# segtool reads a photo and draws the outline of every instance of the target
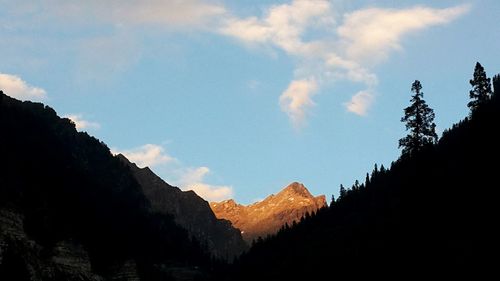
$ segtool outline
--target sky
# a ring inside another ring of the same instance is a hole
[[[475,62],[480,61],[490,77],[500,72],[500,25],[498,21],[500,2],[495,0],[431,1],[263,0],[230,1],[226,0],[162,0],[14,1],[0,0],[0,89],[17,99],[38,101],[48,104],[61,115],[73,120],[78,130],[87,132],[105,142],[114,153],[122,153],[141,167],[148,166],[167,182],[186,190],[192,189],[208,201],[218,201],[230,198],[248,204],[264,198],[294,181],[303,182],[313,194],[337,195],[340,183],[350,187],[356,179],[363,180],[376,163],[387,166],[399,157],[398,140],[406,134],[401,120],[403,108],[409,105],[411,83],[417,79],[421,81],[425,100],[435,111],[438,134],[467,115],[468,92]]]

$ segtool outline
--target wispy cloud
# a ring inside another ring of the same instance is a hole
[[[129,32],[118,28],[113,34],[98,35],[87,38],[83,38],[76,43],[76,54],[75,59],[78,66],[75,70],[75,79],[83,86],[91,81],[92,84],[96,82],[105,82],[111,80],[116,75],[127,71],[140,61],[142,54],[142,50],[139,42],[133,32]]]
[[[5,58],[13,65],[19,65],[19,60],[25,65],[34,64],[36,68],[48,63],[45,57],[40,57],[41,49],[49,53],[54,52],[53,46],[57,46],[57,52],[63,52],[75,60],[74,62],[64,61],[73,66],[72,73],[79,87],[97,82],[108,83],[114,75],[121,74],[137,64],[142,57],[144,49],[154,47],[142,45],[143,39],[152,34],[161,37],[170,32],[203,31],[212,31],[221,17],[226,14],[226,10],[219,0],[97,0],[74,1],[58,0],[37,1],[33,0],[13,1],[0,1],[1,12],[0,31],[9,30],[1,35],[4,42],[10,42],[3,48],[14,54],[24,51],[23,56],[14,56]],[[65,36],[51,36],[54,34],[65,34]]]
[[[76,1],[54,0],[48,1],[36,1],[17,3],[11,5],[7,4],[5,8],[15,12],[19,15],[28,15],[35,16],[37,21],[55,23],[62,21],[67,24],[69,23],[83,25],[101,24],[105,23],[121,26],[154,25],[171,28],[202,27],[218,16],[223,15],[226,11],[223,5],[211,0],[149,0],[145,1],[139,0],[108,0],[104,1],[98,0]]]
[[[0,73],[0,89],[6,94],[15,98],[23,100],[33,100],[37,101],[42,100],[46,98],[47,94],[45,90],[41,88],[29,85],[27,82],[23,80],[18,76],[10,74]]]
[[[99,123],[93,121],[85,120],[82,114],[69,114],[64,116],[62,116],[69,119],[76,124],[75,125],[75,126],[77,130],[94,129],[98,129],[101,127]]]
[[[162,146],[154,144],[146,144],[134,149],[124,150],[112,149],[112,154],[118,154],[120,153],[126,156],[130,161],[135,163],[140,167],[152,167],[176,161],[176,159],[165,152],[164,148]]]
[[[401,38],[408,33],[415,32],[436,25],[445,24],[454,20],[468,11],[470,7],[467,5],[463,5],[454,7],[442,9],[435,9],[422,6],[418,6],[406,9],[389,9],[373,8],[356,11],[345,15],[343,23],[337,30],[345,54],[347,58],[358,62],[368,62],[375,63],[387,58],[390,51],[402,49],[401,42]]]
[[[124,24],[159,24],[174,27],[178,27],[195,26],[200,27],[205,26],[208,22],[212,21],[215,17],[223,15],[226,11],[223,5],[219,4],[214,1],[200,0],[171,0],[167,1],[159,0],[144,1],[137,0],[133,1],[111,1],[112,15],[115,21]]]
[[[306,115],[306,110],[313,105],[312,95],[327,82],[346,80],[366,85],[366,89],[353,95],[351,101],[344,103],[348,111],[363,116],[367,114],[369,107],[373,104],[378,77],[371,69],[386,59],[392,51],[403,49],[401,41],[405,35],[425,29],[429,27],[448,23],[468,12],[469,6],[463,5],[442,9],[419,6],[403,9],[393,9],[371,8],[359,10],[345,14],[341,17],[336,17],[339,13],[334,6],[334,2],[321,0],[314,1],[296,0],[288,4],[274,5],[268,8],[261,17],[239,18],[235,16],[228,16],[223,22],[219,30],[221,34],[232,37],[248,45],[276,48],[297,59],[294,79],[280,96],[280,108],[286,113],[295,127],[303,126]]]

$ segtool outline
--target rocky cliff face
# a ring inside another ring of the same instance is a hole
[[[135,164],[130,162],[126,157],[120,154],[118,157],[131,168],[133,174],[138,182],[141,186],[145,195],[150,201],[153,211],[173,215],[175,222],[184,228],[199,241],[206,244],[209,250],[217,256],[230,259],[242,253],[247,247],[246,243],[243,240],[239,230],[234,228],[229,220],[222,219],[218,219],[212,211],[208,202],[204,200],[192,191],[182,191],[178,188],[170,185],[161,179],[148,168],[139,168]]]
[[[8,280],[68,280],[99,281],[106,280],[101,276],[99,276],[92,272],[91,263],[88,253],[81,244],[71,240],[61,241],[51,246],[42,246],[28,236],[24,229],[24,216],[15,210],[4,208],[0,208],[0,276],[13,279]]]
[[[286,223],[291,224],[295,221],[299,221],[307,212],[311,213],[326,205],[326,200],[324,195],[313,197],[304,185],[300,183],[294,182],[275,195],[271,195],[262,201],[246,206],[238,204],[232,199],[220,202],[211,202],[210,206],[217,217],[222,219],[226,219],[232,222],[234,226],[241,230],[242,235],[245,241],[250,242],[260,236],[264,236],[275,233]]]

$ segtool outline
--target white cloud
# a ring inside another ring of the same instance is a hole
[[[469,6],[463,5],[454,7],[442,9],[435,9],[427,7],[419,6],[407,9],[387,9],[373,8],[361,10],[345,15],[343,24],[337,30],[345,49],[345,53],[348,58],[357,61],[367,61],[377,62],[387,58],[388,54],[391,50],[398,50],[402,48],[400,42],[403,35],[430,27],[436,25],[445,24],[450,22],[469,10]]]
[[[158,145],[152,144],[146,144],[140,147],[128,150],[122,150],[112,149],[112,154],[118,154],[120,153],[124,155],[132,162],[136,164],[140,167],[152,167],[171,162],[175,162],[176,160],[175,158],[166,153],[163,147]]]
[[[295,80],[291,82],[288,88],[284,91],[279,100],[281,109],[288,115],[292,123],[295,128],[301,128],[304,124],[308,109],[315,105],[311,98],[316,92],[317,88],[317,82],[313,79],[304,79],[302,80]]]
[[[190,168],[184,169],[178,183],[182,188],[184,190],[192,190],[198,195],[206,200],[210,202],[216,202],[232,198],[234,194],[232,186],[217,185],[213,185],[205,183],[205,177],[210,173],[210,169],[207,167],[199,167],[197,168]]]
[[[250,45],[276,48],[297,59],[294,79],[280,97],[280,108],[288,115],[295,128],[304,125],[307,109],[314,105],[312,96],[324,82],[344,80],[365,84],[366,90],[356,93],[346,105],[349,111],[362,116],[366,115],[370,106],[374,103],[374,92],[379,79],[371,69],[377,64],[386,59],[392,50],[400,50],[403,36],[432,26],[446,24],[469,11],[469,6],[465,5],[442,9],[436,9],[420,6],[404,9],[393,9],[371,8],[358,10],[351,13],[344,14],[343,18],[336,17],[337,12],[332,1],[321,1],[295,0],[289,4],[275,5],[268,8],[261,17],[238,18],[234,16],[228,16],[219,29],[221,34],[235,38]]]
[[[12,97],[23,100],[40,100],[45,99],[47,95],[45,90],[41,88],[32,86],[30,85],[19,77],[15,75],[0,73],[0,89],[6,94]]]
[[[67,114],[69,115],[65,115],[64,117],[69,119],[74,122],[77,130],[90,129],[98,129],[100,128],[100,124],[96,122],[90,121],[84,119],[83,115],[79,114]]]
[[[290,4],[286,4],[271,6],[262,19],[255,17],[250,17],[245,19],[241,19],[234,17],[228,17],[218,31],[223,34],[234,37],[244,42],[251,44],[272,44],[282,49],[290,54],[313,54],[314,49],[318,46],[313,42],[304,42],[301,37],[309,26],[322,27],[328,26],[333,27],[334,20],[330,9],[330,5],[328,1],[324,0],[308,1],[310,0],[295,0]]]
[[[344,103],[344,105],[348,111],[356,114],[361,116],[365,116],[366,115],[368,110],[374,101],[374,97],[373,93],[368,90],[364,90],[357,93],[353,96],[349,102]]]

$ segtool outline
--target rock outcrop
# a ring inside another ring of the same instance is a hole
[[[24,229],[24,216],[14,210],[4,208],[0,210],[0,276],[13,278],[8,280],[70,280],[93,281],[99,281],[106,280],[101,276],[99,276],[92,272],[91,262],[88,253],[81,244],[71,240],[61,241],[51,246],[42,246],[28,236]]]
[[[141,169],[131,162],[124,156],[119,153],[118,157],[131,168],[133,174],[142,188],[145,195],[149,200],[153,211],[172,215],[176,223],[185,229],[200,242],[206,245],[211,252],[216,256],[230,259],[242,253],[248,247],[243,240],[239,230],[233,227],[230,221],[223,219],[218,219],[210,208],[209,203],[200,197],[194,191],[183,191],[176,187],[170,185],[164,181],[147,167]]]
[[[295,182],[286,187],[276,195],[271,195],[262,201],[246,206],[238,204],[232,199],[220,202],[211,202],[210,206],[218,218],[230,220],[234,226],[241,230],[242,235],[245,241],[250,242],[260,236],[265,237],[266,235],[275,233],[286,223],[290,225],[295,221],[299,221],[305,214],[314,212],[326,205],[326,200],[324,195],[314,197],[303,184]]]

